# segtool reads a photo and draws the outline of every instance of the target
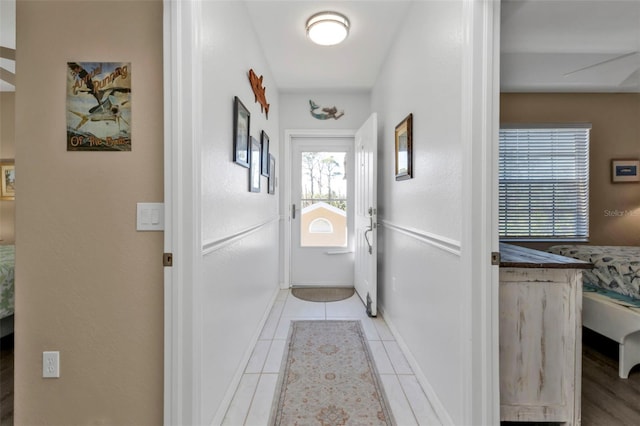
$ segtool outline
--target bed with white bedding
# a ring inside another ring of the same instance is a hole
[[[13,333],[14,303],[15,298],[14,277],[15,255],[15,246],[11,245],[0,245],[0,337]]]
[[[549,248],[549,252],[588,261],[594,265],[594,269],[583,271],[583,326],[619,342],[619,376],[626,379],[630,371],[636,364],[640,364],[640,247],[629,246],[558,245]]]

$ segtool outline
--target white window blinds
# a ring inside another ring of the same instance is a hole
[[[546,126],[512,125],[502,127],[500,131],[499,166],[499,232],[502,239],[587,241],[589,236],[589,136],[591,125],[585,124],[564,126],[555,124]]]

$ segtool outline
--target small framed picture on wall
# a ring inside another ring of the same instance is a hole
[[[396,126],[395,131],[395,177],[396,181],[410,179],[413,177],[412,159],[412,150],[413,140],[412,123],[413,119],[412,114],[410,114]]]
[[[1,182],[0,193],[0,199],[5,200],[15,200],[15,164],[12,162],[2,162],[0,165]]]
[[[260,143],[255,137],[250,137],[251,144],[250,145],[250,158],[249,156],[250,164],[250,181],[249,190],[252,192],[260,192],[261,188],[261,174],[260,170],[261,154],[261,148]]]
[[[269,177],[269,137],[264,130],[261,133],[261,172],[262,176]]]
[[[234,99],[234,107],[233,150],[234,148],[233,157],[234,162],[244,167],[249,168],[250,140],[250,114],[248,110],[236,95]]]
[[[613,159],[612,162],[612,183],[635,182],[639,182],[640,180],[639,170],[640,166],[640,160],[630,159]]]

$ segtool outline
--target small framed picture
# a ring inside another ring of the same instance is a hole
[[[413,174],[412,167],[412,114],[410,114],[396,126],[395,131],[395,177],[396,181],[402,180],[411,179]]]
[[[0,189],[0,199],[5,200],[15,200],[15,164],[12,162],[2,162],[0,165],[1,182]]]
[[[269,159],[269,168],[268,189],[268,193],[271,194],[275,194],[276,171],[275,164],[275,157],[271,154],[268,155]]]
[[[260,192],[261,186],[260,187],[261,174],[260,170],[261,152],[260,142],[255,138],[251,136],[250,153],[250,181],[249,190],[252,192]]]
[[[234,162],[244,167],[249,167],[250,133],[250,114],[248,110],[236,95],[234,99],[234,138],[233,145],[234,149],[233,158]]]
[[[261,172],[262,176],[269,177],[269,138],[263,129],[261,133]]]
[[[612,182],[616,183],[627,182],[639,182],[640,180],[639,170],[640,166],[640,160],[618,160],[614,159],[612,162]]]

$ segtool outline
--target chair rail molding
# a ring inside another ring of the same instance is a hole
[[[383,227],[405,235],[421,242],[432,246],[460,257],[461,255],[461,242],[444,236],[410,227],[408,227],[393,223],[387,220],[379,219],[378,223],[383,226]]]

